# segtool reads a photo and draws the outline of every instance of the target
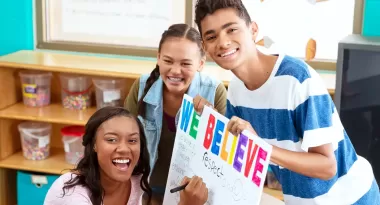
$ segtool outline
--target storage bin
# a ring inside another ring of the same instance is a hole
[[[20,135],[21,143],[22,147],[23,155],[26,159],[35,160],[42,160],[47,158],[50,154],[50,144],[51,128],[51,124],[47,123],[39,122],[31,122],[27,121],[19,124],[18,128]]]
[[[82,126],[68,126],[61,129],[62,141],[64,145],[65,154],[65,158],[68,163],[76,165],[83,156],[84,152],[84,146],[82,145],[83,137],[85,130],[86,129]]]
[[[17,205],[42,205],[49,189],[53,183],[60,175],[50,175],[39,173],[27,172],[21,171],[17,171]]]
[[[84,110],[90,107],[91,105],[91,86],[92,88],[91,78],[86,76],[75,75],[67,74],[60,74],[61,90],[61,94],[63,107],[70,109],[80,110]]]
[[[282,187],[280,183],[276,178],[273,172],[270,167],[268,167],[267,176],[267,184],[268,188],[279,190],[282,190]]]
[[[50,104],[51,94],[51,78],[52,74],[50,72],[28,71],[21,71],[19,74],[20,78],[24,105],[31,107],[40,107],[45,106]]]
[[[96,101],[97,109],[99,109],[108,106],[112,106],[117,107],[122,106],[123,102],[123,99],[121,99],[121,93],[124,86],[125,85],[123,80],[121,79],[93,79],[93,83],[95,86]]]

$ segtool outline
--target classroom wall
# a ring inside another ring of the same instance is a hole
[[[33,50],[35,46],[34,38],[35,40],[34,23],[33,21],[34,17],[33,12],[34,4],[33,6],[34,0],[0,0],[0,56],[5,55],[20,50]],[[365,0],[363,15],[363,35],[370,36],[380,36],[380,20],[380,12],[376,12],[380,9],[380,1],[376,0]]]
[[[379,22],[380,16],[380,11],[379,13],[380,7],[380,1],[378,0],[366,0],[364,1],[363,20],[363,25],[362,34],[365,36],[380,36],[380,20]]]
[[[4,55],[20,50],[30,50],[34,49],[34,44],[33,11],[33,4],[34,0],[0,0],[0,56]]]

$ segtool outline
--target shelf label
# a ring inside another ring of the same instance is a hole
[[[103,91],[103,99],[104,103],[108,103],[116,100],[120,100],[120,90],[110,90],[106,91]]]
[[[31,177],[33,185],[34,184],[48,184],[48,181],[46,176],[38,175],[32,175]]]
[[[64,151],[67,152],[65,153],[70,152],[70,148],[69,143],[64,143]]]
[[[38,143],[39,141],[39,148],[43,148],[47,146],[50,142],[50,138],[48,137],[41,137],[43,138],[39,138]]]
[[[36,98],[37,89],[37,85],[35,84],[22,84],[22,88],[23,94],[25,97],[32,98]]]

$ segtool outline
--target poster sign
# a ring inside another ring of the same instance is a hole
[[[170,189],[179,186],[184,176],[191,177],[195,175],[202,177],[209,190],[209,196],[207,204],[212,205],[237,205],[244,204],[259,205],[272,149],[273,147],[260,138],[245,130],[238,136],[232,135],[227,129],[228,119],[209,107],[205,107],[201,116],[194,111],[193,100],[190,96],[185,95],[182,103],[180,115],[178,122],[176,137],[163,204],[173,205],[177,205],[179,201],[179,192],[174,193],[170,193]]]

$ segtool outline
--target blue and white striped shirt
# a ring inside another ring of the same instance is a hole
[[[308,177],[271,163],[271,168],[282,185],[285,203],[293,205],[347,205],[351,204],[362,205],[376,205],[380,204],[379,188],[374,178],[372,168],[368,161],[362,157],[357,155],[343,127],[333,102],[317,72],[301,60],[285,55],[280,55],[268,80],[259,88],[253,91],[248,90],[242,81],[235,77],[229,84],[226,117],[236,116],[249,121],[259,136],[272,145],[296,152],[307,152],[309,147],[315,147],[332,142],[337,162],[337,173],[331,180],[325,180]]]

